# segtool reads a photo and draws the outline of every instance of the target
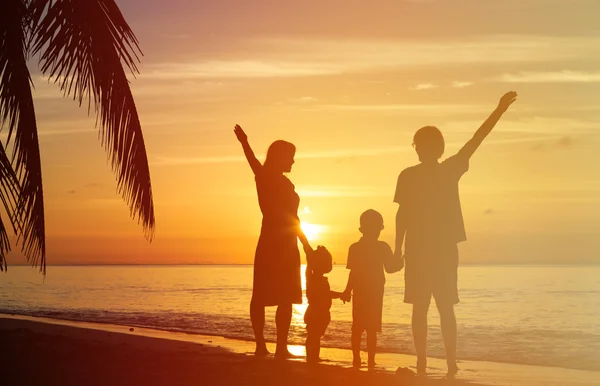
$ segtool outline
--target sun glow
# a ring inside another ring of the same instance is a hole
[[[320,235],[326,230],[326,226],[321,225],[317,224],[313,224],[303,221],[301,221],[301,227],[308,240],[311,242],[319,240]]]

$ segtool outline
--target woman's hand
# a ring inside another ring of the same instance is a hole
[[[234,128],[234,132],[239,142],[243,143],[247,143],[248,141],[247,135],[246,134],[242,128],[238,125],[236,124]]]

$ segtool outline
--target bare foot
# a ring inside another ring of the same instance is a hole
[[[454,364],[450,364],[448,365],[447,378],[452,379],[454,379],[459,370],[459,369],[455,362]]]
[[[279,349],[281,350],[276,350],[274,357],[277,359],[285,360],[286,359],[294,359],[299,357],[295,355],[294,355],[287,350],[288,349],[283,350]]]
[[[422,360],[417,360],[417,375],[420,376],[426,376],[427,374],[427,365],[426,361]]]
[[[256,349],[255,350],[254,355],[258,357],[265,357],[269,355],[270,353],[267,348],[266,346],[267,345],[263,343],[261,344],[257,343],[256,345]]]
[[[413,371],[408,368],[404,367],[399,367],[396,371],[396,375],[405,378],[410,378],[414,376],[415,375]]]

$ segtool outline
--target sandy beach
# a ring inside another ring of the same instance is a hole
[[[431,364],[431,375],[426,378],[402,378],[394,374],[395,366],[411,367],[415,357],[404,355],[381,354],[378,361],[381,366],[374,372],[352,370],[349,366],[350,351],[337,349],[325,349],[321,355],[330,361],[314,366],[307,365],[303,360],[279,361],[269,358],[256,360],[251,354],[252,342],[240,341],[217,337],[168,332],[123,326],[76,322],[9,315],[0,315],[0,341],[3,385],[197,385],[201,384],[218,385],[430,385],[598,385],[598,373],[565,369],[480,362],[461,362],[461,375],[455,380],[443,380],[443,361],[433,360]],[[300,353],[303,347],[290,347]]]

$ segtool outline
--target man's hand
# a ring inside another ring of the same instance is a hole
[[[234,130],[234,132],[238,140],[242,143],[247,143],[248,139],[247,140],[247,136],[243,129],[238,125],[236,123]]]
[[[500,109],[504,111],[506,111],[513,102],[516,101],[517,95],[516,91],[511,91],[503,95],[499,102],[498,107]]]

